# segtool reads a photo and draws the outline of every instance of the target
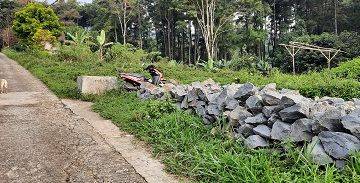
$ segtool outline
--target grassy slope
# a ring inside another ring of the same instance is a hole
[[[307,161],[301,150],[292,148],[282,153],[265,150],[246,150],[241,143],[228,139],[223,135],[211,136],[209,128],[205,127],[197,117],[173,109],[170,104],[156,101],[141,101],[133,94],[119,92],[121,93],[110,93],[95,99],[96,103],[94,109],[103,116],[117,123],[121,128],[134,134],[139,138],[151,144],[155,155],[160,155],[169,171],[176,174],[187,176],[202,182],[330,182],[360,182],[360,164],[359,157],[342,172],[338,172],[332,167],[327,167],[323,170]],[[217,81],[223,83],[231,82],[235,76],[239,78],[241,82],[250,81],[260,85],[275,81],[282,87],[298,89],[309,96],[318,95],[323,95],[329,92],[335,96],[351,97],[360,95],[351,91],[346,91],[346,87],[360,88],[356,80],[326,78],[322,79],[320,75],[333,76],[327,73],[293,76],[276,73],[269,77],[265,78],[245,72],[236,72],[224,71],[212,73],[179,66],[173,67],[167,64],[160,64],[166,76],[177,79],[183,82],[190,82],[211,77]],[[49,86],[58,96],[63,97],[77,98],[75,78],[79,75],[114,75],[116,63],[94,63],[80,62],[66,63],[56,61],[56,56],[40,55],[35,56],[24,53],[18,53],[7,50],[6,54],[27,68]],[[129,67],[124,70],[139,71],[142,69]],[[321,87],[330,88],[324,91]],[[345,83],[345,86],[337,84]]]
[[[334,167],[329,167],[321,168],[309,162],[303,150],[294,148],[287,146],[289,148],[285,152],[266,150],[249,150],[243,147],[243,144],[227,138],[224,134],[211,135],[211,129],[203,125],[201,119],[181,111],[174,110],[169,103],[156,101],[141,101],[133,94],[118,92],[114,92],[100,98],[95,104],[94,109],[104,117],[110,119],[118,124],[121,128],[134,134],[139,138],[152,145],[153,149],[153,154],[161,156],[166,166],[168,171],[180,175],[184,175],[201,182],[311,182],[360,182],[360,164],[359,157],[354,157],[354,162],[348,164],[348,167],[342,172],[337,171]]]
[[[225,84],[234,82],[236,77],[242,83],[251,82],[259,86],[273,82],[277,83],[279,88],[286,88],[299,90],[304,95],[309,97],[324,96],[340,97],[345,99],[360,98],[360,82],[358,82],[359,76],[357,69],[360,67],[360,58],[349,63],[345,63],[344,66],[328,71],[317,73],[310,73],[295,76],[278,72],[273,72],[270,76],[266,77],[256,73],[250,73],[247,71],[234,72],[229,70],[222,70],[214,72],[210,72],[203,70],[192,68],[182,65],[174,65],[163,62],[158,64],[166,77],[171,79],[175,79],[183,83],[189,83],[195,81],[204,80],[211,78],[220,83]],[[58,62],[56,56],[52,55],[36,55],[25,53],[19,53],[9,50],[5,50],[6,54],[17,61],[31,71],[46,83],[58,96],[71,98],[76,97],[76,77],[80,75],[116,75],[115,69],[120,68],[126,71],[133,72],[142,72],[142,66],[130,59],[125,63],[120,61],[106,62],[101,63],[97,62]]]

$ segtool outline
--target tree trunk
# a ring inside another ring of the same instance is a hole
[[[195,49],[194,50],[194,64],[195,64],[199,61],[200,57],[199,41],[200,41],[199,35],[199,31],[197,26],[195,26],[195,41],[194,45]]]
[[[192,25],[190,20],[188,23],[188,38],[189,36],[188,43],[188,65],[192,64],[191,63],[191,58],[193,57],[191,57],[192,41],[192,36],[191,29]]]
[[[167,39],[168,51],[168,55],[171,61],[172,58],[173,60],[173,57],[171,47],[171,36],[172,38],[171,33],[171,20],[170,22],[169,17],[165,18],[167,19]]]
[[[114,30],[115,38],[115,42],[118,43],[118,39],[117,30],[116,20],[114,23]]]
[[[139,43],[139,48],[142,49],[143,47],[142,32],[141,28],[142,24],[141,17],[141,11],[139,11],[138,18],[138,33],[139,41],[138,39]]]
[[[335,4],[334,10],[335,8],[334,13],[334,23],[335,31],[335,35],[338,35],[338,25],[337,14],[338,4],[338,0],[334,0],[334,6]]]
[[[126,5],[124,2],[125,5],[124,6],[123,21],[124,25],[123,26],[123,43],[125,46],[126,42],[126,38],[127,28],[126,13]]]

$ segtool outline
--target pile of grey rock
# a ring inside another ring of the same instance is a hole
[[[225,118],[232,128],[235,137],[244,140],[244,144],[249,148],[267,147],[276,142],[292,141],[298,144],[308,144],[307,151],[316,163],[322,165],[334,163],[339,167],[343,167],[347,158],[352,153],[360,150],[360,100],[354,99],[351,101],[346,101],[340,98],[333,98],[327,97],[312,99],[300,95],[299,91],[291,90],[287,89],[277,90],[274,83],[259,88],[250,83],[240,84],[233,84],[221,86],[210,79],[203,82],[197,82],[187,85],[178,85],[168,84],[162,87],[157,87],[150,84],[143,84],[138,94],[140,98],[147,99],[151,98],[158,99],[162,99],[169,97],[175,100],[181,109],[190,111],[195,113],[202,118],[205,124],[209,125]]]

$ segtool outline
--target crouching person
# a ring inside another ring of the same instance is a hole
[[[163,74],[157,69],[156,69],[154,65],[150,65],[146,68],[144,69],[149,72],[152,77],[152,84],[157,85],[159,85],[160,84],[162,79],[163,79]]]

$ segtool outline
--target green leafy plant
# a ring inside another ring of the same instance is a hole
[[[215,67],[214,62],[214,61],[210,59],[207,61],[199,61],[196,65],[200,66],[209,71],[217,70],[218,68]]]
[[[58,49],[57,53],[57,57],[58,57],[60,61],[71,62],[90,61],[98,60],[96,54],[91,51],[89,46],[87,45],[63,45]]]
[[[271,64],[270,64],[264,60],[259,60],[254,66],[254,68],[261,72],[264,75],[269,75],[272,69],[272,68]]]
[[[56,37],[52,35],[50,31],[49,30],[39,29],[38,29],[34,35],[33,38],[33,40],[36,44],[41,45],[45,45],[47,43],[54,43],[56,41]]]
[[[41,30],[41,32],[46,32],[46,37],[50,37],[52,36],[56,37],[60,35],[61,31],[61,25],[59,19],[51,8],[38,3],[30,3],[26,5],[26,6],[15,13],[15,17],[13,23],[13,28],[15,35],[19,38],[21,42],[31,45],[33,44],[41,37],[39,33],[37,36],[34,42],[34,35]]]
[[[106,43],[106,35],[104,30],[101,30],[100,35],[99,34],[96,38],[99,48],[99,57],[100,61],[103,61],[104,53],[104,49],[108,46],[112,45],[113,43],[114,42],[110,42]]]
[[[214,62],[214,66],[217,68],[221,69],[222,68],[228,68],[231,64],[231,60],[220,59],[222,60],[218,60]]]
[[[86,42],[90,37],[88,31],[84,30],[81,32],[77,32],[74,34],[73,34],[69,32],[67,32],[67,34],[71,39],[70,43],[73,44],[78,45],[85,44]]]

